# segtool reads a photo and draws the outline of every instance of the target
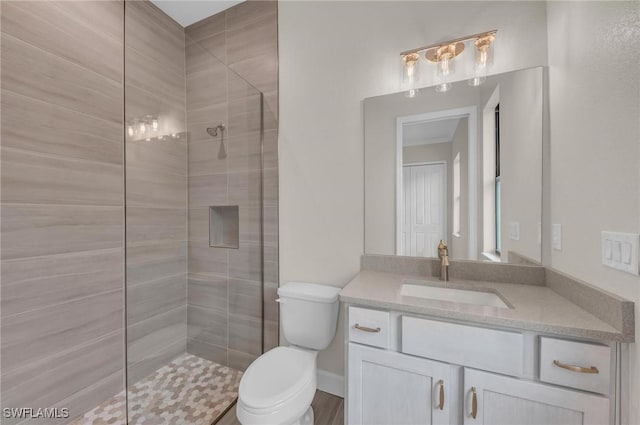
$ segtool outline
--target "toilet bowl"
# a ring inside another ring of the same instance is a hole
[[[284,337],[294,345],[287,347],[277,347],[261,355],[247,368],[240,382],[236,411],[239,422],[243,425],[313,425],[313,412],[311,405],[317,386],[317,375],[316,360],[318,351],[326,348],[334,337],[337,323],[339,288],[316,284],[292,282],[278,288],[282,325]]]

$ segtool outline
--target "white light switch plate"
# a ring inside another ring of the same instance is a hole
[[[520,226],[519,222],[509,222],[508,228],[509,230],[509,237],[511,240],[518,241],[520,240]]]
[[[640,274],[639,265],[639,257],[640,235],[632,233],[624,233],[603,231],[601,248],[602,254],[602,263],[607,266],[636,275]]]
[[[552,248],[559,251],[562,250],[562,225],[560,224],[553,224],[552,227]]]

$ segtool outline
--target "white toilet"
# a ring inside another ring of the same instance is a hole
[[[240,382],[237,406],[237,417],[242,425],[313,425],[313,411],[310,405],[316,390],[317,382],[316,358],[318,351],[325,349],[335,337],[339,305],[338,296],[339,288],[309,283],[290,282],[279,288],[280,316],[284,335],[291,347],[276,347],[260,356],[247,368]]]

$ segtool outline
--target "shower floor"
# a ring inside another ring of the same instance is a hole
[[[210,425],[219,419],[229,408],[236,401],[241,372],[189,354],[185,354],[130,387],[128,404],[130,425]],[[71,425],[122,425],[126,424],[125,413],[125,394],[122,392],[72,422]]]

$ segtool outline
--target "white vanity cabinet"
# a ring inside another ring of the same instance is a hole
[[[600,425],[609,423],[609,398],[526,380],[470,369],[464,369],[464,425]]]
[[[612,425],[620,422],[616,413],[615,381],[619,373],[615,352],[617,344],[596,343],[545,336],[530,332],[485,327],[362,307],[350,307],[348,325],[346,423],[352,425],[412,425],[435,424],[470,425]]]
[[[388,425],[392,424],[443,425],[449,423],[449,406],[450,398],[448,389],[450,368],[447,364],[390,351],[349,343],[349,393],[348,400],[349,424],[358,425]]]

